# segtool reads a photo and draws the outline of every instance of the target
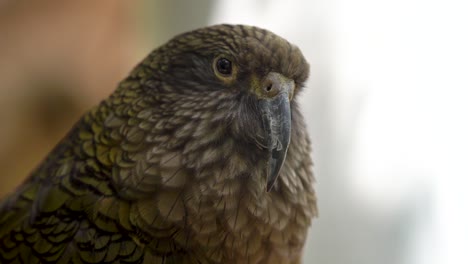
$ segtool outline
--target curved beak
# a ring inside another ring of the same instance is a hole
[[[268,160],[266,171],[267,171],[267,191],[271,190],[279,175],[280,170],[284,162],[290,142],[291,132],[291,118],[290,101],[294,88],[294,82],[280,74],[276,73],[270,73],[267,77],[262,88],[264,93],[263,99],[259,101],[262,114],[262,124],[267,136]]]

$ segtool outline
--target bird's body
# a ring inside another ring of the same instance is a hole
[[[152,53],[123,81],[112,95],[85,115],[24,183],[0,205],[0,263],[300,263],[307,230],[316,211],[308,136],[294,96],[301,88],[307,77],[308,66],[298,49],[270,32],[255,27],[220,25],[180,35]],[[277,136],[278,132],[286,129],[265,117],[270,111],[279,111],[277,106],[261,106],[259,102],[276,102],[278,95],[270,93],[289,80],[295,91],[278,92],[289,96],[290,141]],[[284,158],[277,158],[276,153],[285,154]]]

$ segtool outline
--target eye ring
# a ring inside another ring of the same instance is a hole
[[[236,77],[238,73],[238,67],[231,56],[223,54],[219,55],[213,59],[212,64],[212,70],[215,76],[222,82],[227,85],[230,85],[234,83],[236,79]]]
[[[220,57],[215,60],[215,70],[220,74],[224,76],[228,76],[232,75],[233,71],[233,67],[232,62],[228,59],[224,57]]]

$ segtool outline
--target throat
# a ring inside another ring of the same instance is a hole
[[[244,153],[232,152],[229,156],[215,163],[208,164],[199,170],[195,174],[198,178],[194,184],[199,186],[200,191],[205,195],[209,197],[211,196],[215,198],[222,197],[235,200],[239,196],[243,197],[248,196],[258,197],[266,193],[266,181],[267,165],[266,161],[258,158],[261,155],[257,155],[255,159],[249,157]]]

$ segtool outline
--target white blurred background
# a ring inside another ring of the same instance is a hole
[[[68,1],[46,0],[34,5],[24,0],[12,1],[0,0],[0,61],[0,96],[3,118],[0,145],[0,179],[3,183],[0,192],[5,193],[18,183],[41,159],[83,111],[110,93],[132,66],[152,49],[176,34],[202,26],[219,23],[244,23],[266,28],[284,37],[301,48],[311,65],[310,79],[301,99],[313,143],[320,217],[314,221],[306,248],[305,263],[336,264],[449,264],[468,263],[468,102],[468,2],[451,0],[396,0],[392,1],[370,0],[208,1],[161,1],[139,0],[131,4],[125,1]],[[44,121],[61,124],[55,133],[40,130],[40,123],[31,123],[28,118],[39,113],[48,117]],[[51,116],[56,107],[68,107],[69,116]],[[37,103],[38,109],[19,111],[21,105],[31,105],[31,100]],[[63,97],[76,103],[55,106]],[[31,87],[39,78],[45,85]],[[56,88],[40,90],[51,85]],[[57,77],[58,68],[62,77]]]

